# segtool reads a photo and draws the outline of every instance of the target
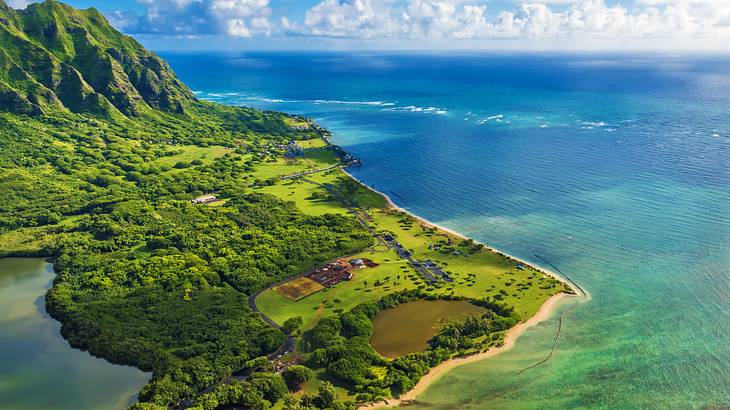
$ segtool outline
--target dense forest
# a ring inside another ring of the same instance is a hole
[[[166,408],[249,366],[252,360],[276,351],[285,341],[284,333],[264,323],[247,305],[247,295],[285,277],[291,276],[339,255],[352,253],[372,244],[372,237],[352,218],[333,215],[305,216],[294,205],[266,195],[246,193],[252,169],[290,140],[315,137],[314,131],[291,126],[293,118],[284,114],[215,105],[197,100],[163,60],[148,52],[134,40],[115,31],[95,9],[80,11],[54,1],[31,5],[24,11],[13,10],[0,1],[0,193],[0,235],[4,238],[1,255],[54,256],[57,277],[45,300],[48,312],[62,323],[62,334],[75,346],[116,363],[133,365],[153,373],[153,378],[140,394],[140,408]],[[267,373],[214,391],[221,405],[234,403],[252,408],[267,408],[284,394],[282,376]],[[169,162],[189,147],[219,147],[224,154],[203,159]],[[220,206],[191,204],[191,198],[210,192],[227,201]]]
[[[193,408],[206,410],[236,408],[265,409],[277,405],[287,409],[354,409],[355,403],[395,396],[410,389],[431,367],[453,356],[499,345],[503,333],[520,319],[512,309],[490,299],[471,301],[485,308],[484,312],[442,325],[426,350],[386,361],[369,344],[376,312],[418,299],[465,299],[455,295],[437,296],[421,290],[397,292],[318,321],[315,327],[301,334],[302,318],[289,318],[281,328],[271,326],[249,307],[248,298],[274,283],[302,273],[329,260],[361,251],[374,245],[374,238],[351,214],[304,215],[295,204],[251,189],[276,183],[270,174],[259,179],[258,168],[282,159],[290,142],[318,138],[322,130],[306,118],[240,107],[228,107],[201,101],[175,76],[168,64],[132,39],[116,31],[96,9],[81,11],[51,0],[14,11],[0,0],[0,207],[0,256],[52,256],[57,276],[45,299],[48,312],[62,324],[61,332],[71,345],[118,364],[128,364],[153,373],[150,382],[141,390],[135,409]],[[297,337],[301,363],[277,370],[269,358],[281,351],[290,335]],[[353,199],[363,188],[352,179],[343,179],[337,188],[338,195]],[[315,376],[314,369],[340,384],[338,388],[321,378],[316,390],[291,394]],[[216,203],[195,203],[194,197],[215,193]],[[338,400],[338,389],[351,395],[349,401]],[[331,147],[338,158],[347,156],[339,147]]]

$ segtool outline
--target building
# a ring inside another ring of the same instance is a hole
[[[197,197],[190,201],[193,203],[198,204],[205,204],[213,202],[217,200],[217,197],[214,195],[205,195],[203,196]]]

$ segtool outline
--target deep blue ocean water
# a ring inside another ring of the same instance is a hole
[[[558,316],[525,333],[514,349],[493,360],[468,365],[449,373],[419,398],[418,408],[708,408],[730,406],[730,68],[730,56],[490,54],[426,54],[248,53],[244,54],[164,54],[181,78],[203,98],[216,102],[307,114],[333,131],[335,142],[362,159],[364,165],[350,170],[359,178],[392,196],[397,203],[420,215],[538,264],[537,254],[547,259],[592,293],[592,300],[567,314],[556,354],[546,364],[517,375],[517,371],[541,359],[550,350]]]

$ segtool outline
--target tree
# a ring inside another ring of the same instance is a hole
[[[289,367],[282,375],[288,386],[291,391],[295,391],[299,389],[301,385],[309,380],[313,376],[313,372],[308,368],[304,366],[299,365],[295,365]]]
[[[294,333],[303,323],[303,317],[297,316],[288,319],[284,322],[282,326],[282,330],[285,334],[290,335]]]
[[[335,402],[336,396],[336,391],[334,386],[329,382],[324,381],[320,386],[316,400],[316,405],[320,408],[324,409],[329,407]]]
[[[265,399],[272,403],[276,403],[280,399],[284,397],[288,392],[288,390],[285,382],[281,375],[274,373],[261,372],[263,373],[254,373],[247,380],[253,387],[262,392]]]

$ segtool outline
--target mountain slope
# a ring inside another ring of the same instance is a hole
[[[46,297],[46,310],[62,324],[61,332],[71,345],[113,362],[153,372],[151,381],[140,393],[138,409],[166,409],[231,376],[235,372],[260,368],[262,357],[272,353],[286,340],[283,332],[266,324],[246,303],[246,295],[344,254],[351,254],[373,244],[370,236],[354,218],[339,215],[307,216],[293,204],[255,191],[263,185],[277,183],[275,176],[261,182],[255,168],[281,159],[290,140],[320,138],[313,127],[302,128],[303,118],[249,108],[224,106],[194,99],[193,93],[176,78],[169,65],[132,39],[116,31],[95,9],[80,11],[54,1],[31,5],[24,11],[13,10],[0,0],[0,196],[0,256],[53,257],[56,278]],[[235,398],[251,408],[269,408],[276,399],[263,384],[237,383]],[[196,206],[190,199],[212,191],[223,200],[216,206]],[[279,375],[265,374],[268,378],[287,388]]]
[[[168,64],[142,47],[137,41],[116,31],[96,9],[79,10],[52,0],[30,5],[24,10],[14,10],[0,0],[0,42],[3,46],[0,54],[0,110],[28,114],[39,114],[49,111],[66,111],[107,115],[139,116],[151,108],[173,113],[184,113],[187,105],[195,101],[193,93],[177,79]]]

